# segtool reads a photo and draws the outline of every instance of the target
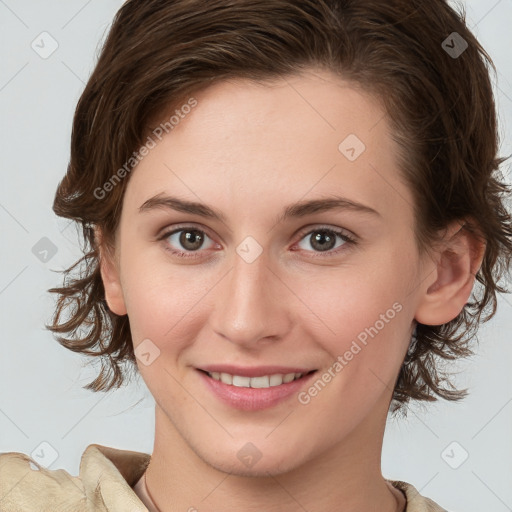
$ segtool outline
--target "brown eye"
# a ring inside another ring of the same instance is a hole
[[[166,233],[159,239],[165,242],[166,250],[170,251],[171,253],[180,257],[199,257],[202,249],[210,248],[215,244],[205,232],[194,227],[183,227]],[[205,243],[206,239],[211,241],[210,247],[205,247]],[[199,253],[197,254],[188,254],[186,253]]]
[[[204,234],[197,230],[182,230],[178,240],[181,246],[188,250],[194,251],[200,248],[204,241]]]
[[[317,231],[315,235],[310,235],[310,240],[311,246],[317,250],[324,251],[333,249],[336,243],[336,235],[326,231]]]
[[[355,244],[355,240],[344,232],[330,228],[317,228],[306,233],[302,238],[299,247],[309,252],[322,252],[330,254],[336,254],[340,251],[334,249],[340,248],[344,251],[344,246]],[[337,239],[341,239],[341,242],[337,244]],[[304,245],[309,245],[312,249],[312,251],[306,246]]]

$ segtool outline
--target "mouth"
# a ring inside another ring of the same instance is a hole
[[[308,370],[301,372],[274,373],[262,374],[254,369],[249,372],[260,374],[255,376],[241,375],[234,373],[211,371],[195,368],[198,374],[212,397],[231,408],[246,411],[257,411],[274,407],[298,395],[314,377],[318,370]]]
[[[200,369],[200,371],[212,379],[227,385],[235,387],[261,389],[279,386],[299,380],[317,371],[317,370],[302,372],[277,373],[252,377],[244,375],[239,375],[223,372],[211,372]]]

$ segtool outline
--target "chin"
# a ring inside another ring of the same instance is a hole
[[[237,437],[222,444],[216,443],[211,445],[189,446],[203,462],[217,470],[231,475],[250,477],[267,477],[280,475],[294,470],[306,463],[307,451],[303,443],[299,449],[292,443],[273,443],[263,439],[259,442],[253,437],[248,436],[242,441]],[[246,439],[255,439],[254,444]]]
[[[228,461],[226,458],[213,455],[202,458],[206,463],[217,470],[234,476],[268,478],[289,472],[297,468],[301,462],[294,459],[294,454],[289,454],[282,460],[278,460],[274,457],[265,459],[264,456],[252,466],[247,465],[237,460],[234,462]]]

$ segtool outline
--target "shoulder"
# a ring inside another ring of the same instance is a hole
[[[396,488],[402,491],[406,497],[407,503],[405,512],[447,512],[446,510],[429,498],[421,495],[417,489],[413,485],[403,481],[395,481],[389,480],[390,483]]]
[[[90,444],[82,454],[78,478],[61,469],[51,470],[40,465],[28,455],[18,452],[0,453],[0,512],[57,512],[101,512],[113,510],[128,510],[132,512],[148,512],[132,488],[143,473],[150,460],[149,454],[94,444]]]
[[[64,498],[69,509],[78,512],[86,511],[86,498],[83,486],[79,478],[72,476],[63,469],[50,470],[40,465],[26,454],[18,452],[0,453],[0,511],[5,512],[18,512],[38,510],[63,510],[56,505],[62,506]]]

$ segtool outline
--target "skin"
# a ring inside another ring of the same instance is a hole
[[[160,354],[148,367],[137,360],[139,371],[155,399],[155,447],[146,475],[148,489],[160,511],[277,511],[282,512],[340,510],[355,512],[404,510],[405,497],[384,480],[380,470],[383,435],[392,392],[416,321],[435,326],[449,321],[460,312],[471,292],[484,249],[456,223],[448,227],[443,244],[428,256],[419,254],[413,236],[412,194],[401,180],[397,165],[397,152],[380,102],[327,71],[315,70],[261,84],[239,79],[218,83],[194,95],[199,104],[140,162],[128,182],[114,250],[103,247],[101,267],[108,305],[116,314],[129,316],[135,349],[146,338],[159,348]],[[240,411],[223,404],[207,389],[194,368],[217,362],[251,366],[274,364],[315,368],[323,375],[360,334],[396,303],[403,307],[306,406],[294,397],[264,411]],[[329,197],[334,193],[378,211],[376,215],[341,209],[321,212],[276,223],[285,206],[297,201]],[[162,208],[138,211],[147,199],[162,193],[207,204],[225,214],[225,222]],[[353,245],[338,237],[324,253],[311,239],[319,228],[342,230],[357,240]],[[158,241],[163,232],[179,228],[204,230],[203,246],[180,244],[179,234]],[[352,163],[337,148],[350,133],[363,141],[367,149]],[[262,254],[249,264],[235,250],[250,235],[262,247]],[[247,468],[236,455],[248,441],[257,447],[262,459]],[[186,252],[196,258],[179,258],[165,248]]]

